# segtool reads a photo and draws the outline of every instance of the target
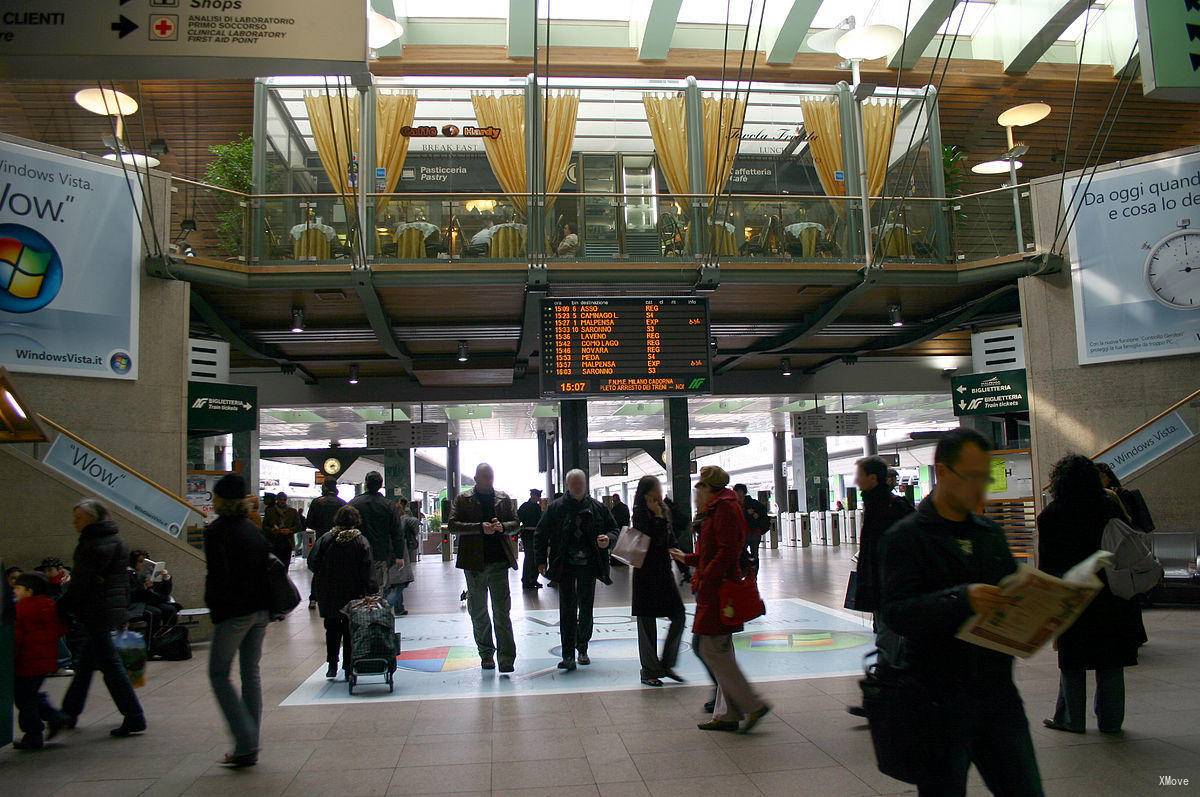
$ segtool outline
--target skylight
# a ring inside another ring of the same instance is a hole
[[[946,21],[939,29],[939,34],[946,35],[953,35],[957,32],[960,38],[975,36],[979,31],[984,21],[993,8],[994,3],[972,0],[971,2],[959,3]]]

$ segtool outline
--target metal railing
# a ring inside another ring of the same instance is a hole
[[[707,195],[587,192],[548,193],[544,243],[529,241],[526,221],[529,195],[499,192],[367,193],[366,235],[359,231],[357,196],[325,193],[250,195],[175,177],[174,231],[194,225],[195,231],[173,236],[175,253],[269,265],[310,262],[403,263],[426,260],[524,262],[535,256],[554,262],[661,262],[715,259],[725,262],[851,262],[863,258],[864,244],[859,196],[768,194]],[[951,263],[1017,254],[1019,249],[1011,187],[952,197],[870,197],[872,249],[880,262]],[[1028,185],[1018,186],[1025,240],[1033,240]]]

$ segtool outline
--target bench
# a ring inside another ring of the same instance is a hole
[[[1150,535],[1153,552],[1164,567],[1166,581],[1183,581],[1190,582],[1196,578],[1200,556],[1200,535],[1188,532],[1157,532]]]
[[[211,636],[212,628],[209,608],[193,608],[191,609],[182,609],[179,613],[177,619],[177,625],[188,627],[190,641],[195,642],[208,640]]]

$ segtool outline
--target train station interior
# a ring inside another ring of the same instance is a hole
[[[709,795],[1138,795],[1187,790],[1200,783],[1200,615],[1200,448],[1200,3],[1148,0],[129,0],[53,5],[0,0],[0,564],[0,792],[16,795]],[[328,611],[323,595],[350,577],[312,553],[362,542],[371,579]],[[950,709],[920,688],[918,657],[935,646],[972,708]],[[214,677],[237,649],[234,686],[260,654],[261,700],[215,697]],[[1021,721],[1003,726],[978,693],[1000,659]],[[927,563],[904,579],[902,554],[930,541],[967,574],[943,583]],[[383,657],[359,657],[357,611],[385,616]],[[641,611],[655,558],[681,615]],[[373,523],[392,523],[402,547],[372,559]],[[361,535],[334,523],[330,495],[355,507]],[[1095,500],[1066,507],[1070,478],[1096,481]],[[260,547],[276,556],[247,577],[228,576]],[[739,671],[763,709],[748,711],[724,666]],[[229,615],[230,592],[267,596],[272,600]],[[122,540],[95,568],[97,526]],[[743,624],[731,584],[762,598]],[[985,532],[1008,580],[985,576]],[[728,532],[733,568],[705,567]],[[594,585],[594,618],[564,623]],[[276,612],[279,585],[292,583],[300,604]],[[975,490],[959,516],[947,515],[948,496]],[[1132,619],[1133,645],[1101,611]],[[1100,552],[1086,582],[1068,568]],[[913,516],[878,527],[883,505]],[[968,453],[982,456],[979,473],[954,470]],[[998,583],[1004,609],[978,596]],[[643,500],[652,481],[672,503]],[[637,528],[644,510],[665,536]],[[235,545],[227,527],[258,529]],[[928,751],[961,748],[961,763]]]

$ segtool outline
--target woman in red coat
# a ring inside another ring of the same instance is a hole
[[[692,582],[696,603],[693,631],[699,638],[699,655],[711,671],[717,684],[716,700],[712,719],[697,726],[703,730],[734,731],[748,732],[769,712],[770,708],[754,691],[737,665],[731,635],[742,630],[741,626],[732,626],[724,623],[721,616],[720,587],[725,580],[738,574],[739,562],[748,530],[736,492],[728,489],[729,475],[719,467],[707,466],[701,469],[696,489],[697,510],[705,515],[696,553],[686,554],[676,548],[670,552],[674,559],[695,569]]]

